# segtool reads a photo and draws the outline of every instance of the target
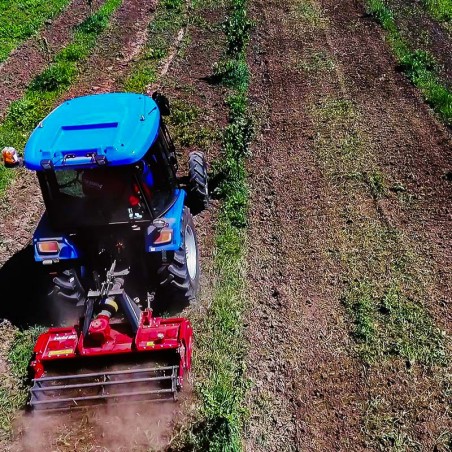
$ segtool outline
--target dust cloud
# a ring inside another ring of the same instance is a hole
[[[54,452],[73,451],[86,452],[91,451],[118,452],[161,451],[167,446],[171,438],[173,422],[179,414],[180,404],[172,402],[143,402],[132,404],[119,404],[109,403],[100,407],[92,407],[81,410],[49,413],[36,411],[23,414],[17,421],[15,427],[15,437],[10,447],[4,452],[13,452],[50,451]]]

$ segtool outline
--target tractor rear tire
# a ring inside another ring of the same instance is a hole
[[[196,301],[199,289],[199,275],[200,271],[199,260],[198,244],[192,216],[188,207],[184,207],[182,222],[182,240],[180,248],[173,252],[167,252],[166,257],[162,259],[161,265],[157,272],[159,283],[159,297],[164,304],[176,304],[184,307]]]
[[[204,153],[199,151],[192,151],[189,155],[189,175],[188,198],[188,203],[193,214],[196,214],[208,208],[209,202],[208,180],[207,165],[205,158]]]

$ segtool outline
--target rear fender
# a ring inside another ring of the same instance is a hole
[[[54,231],[50,226],[47,213],[44,213],[34,233],[33,238],[34,258],[36,262],[44,262],[49,264],[56,263],[63,260],[75,259],[79,259],[79,253],[71,239],[66,235]],[[58,242],[58,251],[54,253],[41,253],[38,248],[38,243],[47,241],[53,241]]]
[[[147,228],[145,240],[145,248],[146,252],[176,251],[182,246],[182,217],[186,195],[185,191],[179,188],[176,192],[176,200],[169,210],[165,214],[160,217],[165,220],[169,228],[173,229],[172,241],[171,243],[160,245],[154,245],[153,240],[157,229],[152,224]]]

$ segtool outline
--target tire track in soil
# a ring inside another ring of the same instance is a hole
[[[15,50],[11,54],[0,66],[0,117],[4,115],[10,103],[21,98],[27,87],[34,77],[43,71],[57,52],[70,42],[73,28],[79,24],[90,15],[90,9],[87,1],[73,0],[60,15],[44,27],[39,34],[30,38]],[[102,4],[102,0],[93,0],[92,8],[93,12]]]
[[[294,69],[290,63],[291,56],[309,45],[325,45],[324,36],[307,34],[288,21],[291,5],[280,1],[256,1],[253,8],[256,16],[260,15],[252,66],[255,83],[251,91],[252,98],[263,108],[264,126],[258,141],[253,148],[253,157],[250,163],[250,176],[252,189],[249,261],[249,296],[251,304],[247,330],[252,352],[248,358],[247,369],[255,384],[249,395],[252,416],[247,437],[246,450],[253,451],[363,450],[360,440],[360,406],[365,398],[359,363],[348,353],[351,347],[340,299],[341,269],[329,256],[329,247],[334,248],[331,230],[343,227],[335,203],[335,196],[324,177],[309,146],[314,133],[304,105],[308,102],[312,88],[299,70]],[[323,81],[325,90],[342,90],[337,80]]]
[[[88,94],[114,91],[120,79],[130,67],[130,63],[136,58],[146,41],[149,21],[156,8],[157,0],[146,2],[139,0],[125,0],[117,12],[107,31],[98,41],[95,51],[84,64],[78,82],[63,96],[67,99]]]

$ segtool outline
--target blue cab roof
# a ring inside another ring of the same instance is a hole
[[[83,96],[66,101],[53,110],[34,130],[25,146],[24,155],[25,166],[31,170],[42,170],[41,160],[51,160],[55,169],[97,167],[92,155],[105,156],[109,165],[115,166],[131,164],[141,159],[156,139],[160,122],[160,111],[152,98],[143,94],[127,93],[107,93]]]

